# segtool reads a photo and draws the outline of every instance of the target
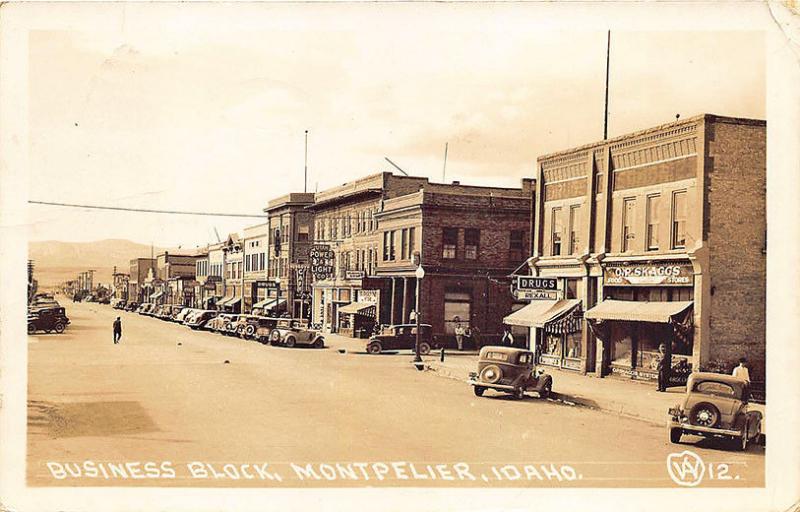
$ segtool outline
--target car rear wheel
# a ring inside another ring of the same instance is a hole
[[[419,344],[420,354],[425,355],[429,354],[431,350],[431,345],[425,342],[423,342]]]
[[[682,430],[679,428],[670,428],[669,433],[670,442],[674,444],[678,444],[679,443],[682,436]]]
[[[552,391],[552,383],[549,379],[547,381],[541,389],[539,393],[539,397],[542,399],[548,399]]]
[[[370,354],[378,354],[382,351],[382,347],[380,343],[376,342],[371,342],[367,347],[367,352]]]
[[[270,334],[270,340],[273,345],[280,343],[280,332],[276,330]]]
[[[479,397],[483,396],[484,392],[487,389],[481,386],[473,386],[473,390],[475,395]]]
[[[65,329],[64,324],[60,323],[56,323],[54,328],[55,332],[59,334],[63,333]]]
[[[695,425],[710,428],[715,427],[719,421],[720,417],[720,413],[717,407],[710,403],[706,402],[700,402],[691,409],[689,417],[692,424]]]
[[[252,336],[255,332],[255,328],[253,325],[249,325],[245,328],[245,332],[244,330],[246,336]]]
[[[480,375],[480,380],[488,383],[493,384],[497,383],[502,377],[502,372],[500,368],[496,365],[492,364],[487,366],[481,370]]]
[[[317,349],[321,349],[324,348],[324,339],[321,337],[317,337],[313,344],[313,347]]]
[[[36,329],[34,324],[32,323],[28,323],[28,329],[27,327],[28,334],[32,334],[35,333]]]
[[[290,335],[291,336],[287,336],[284,342],[286,347],[290,348],[294,348],[296,345],[296,341],[295,337]]]

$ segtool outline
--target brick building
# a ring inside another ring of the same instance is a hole
[[[222,277],[222,297],[216,301],[216,308],[227,312],[236,313],[241,312],[241,305],[243,289],[243,251],[242,242],[238,233],[231,233],[221,245],[219,249],[222,256],[221,266],[223,274]],[[217,291],[219,292],[219,285],[217,285]]]
[[[382,210],[376,215],[381,249],[374,275],[364,287],[378,290],[380,299],[378,321],[383,324],[410,323],[415,306],[417,282],[414,274],[419,262],[426,273],[421,282],[420,295],[421,322],[432,324],[433,335],[444,341],[452,341],[456,325],[478,329],[484,342],[499,340],[502,332],[502,320],[512,309],[514,300],[509,292],[509,275],[525,262],[530,244],[533,180],[524,180],[522,188],[502,188],[426,183],[419,191],[383,201]]]
[[[128,286],[128,300],[140,303],[148,302],[149,296],[145,287],[145,282],[148,276],[148,273],[155,274],[156,262],[156,258],[138,258],[130,260],[130,266]]]
[[[314,240],[314,213],[309,207],[314,204],[314,193],[291,193],[269,201],[264,211],[268,216],[269,237],[268,256],[268,286],[265,290],[266,294],[266,302],[261,306],[264,312],[271,315],[287,313],[294,318],[311,319],[311,291],[309,267],[309,252]]]
[[[268,236],[269,229],[268,222],[248,227],[243,230],[242,242],[244,267],[242,277],[243,283],[242,312],[252,312],[255,304],[259,306],[255,309],[260,309],[266,297]]]
[[[166,251],[156,256],[156,270],[154,278],[149,280],[154,288],[150,297],[151,302],[170,304],[193,304],[196,268],[195,255],[176,254]]]
[[[532,275],[542,279],[525,282],[529,289],[516,292],[546,299],[535,301],[506,320],[529,327],[539,362],[590,373],[638,379],[656,379],[658,361],[665,356],[672,358],[673,376],[678,379],[689,369],[728,369],[741,355],[749,358],[752,380],[764,380],[765,340],[766,218],[766,122],[706,114],[540,157],[538,163],[535,242],[529,263]]]
[[[316,275],[313,287],[312,321],[319,324],[327,331],[337,331],[339,327],[339,308],[355,302],[375,304],[375,316],[380,314],[379,298],[375,290],[362,289],[362,281],[373,274],[376,267],[382,242],[375,216],[381,210],[383,201],[418,191],[429,182],[426,178],[399,176],[386,172],[371,175],[315,194],[315,203],[306,208],[314,214],[313,240],[315,246],[331,250],[334,255],[333,273],[321,279]]]

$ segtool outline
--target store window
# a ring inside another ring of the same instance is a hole
[[[565,334],[565,357],[570,358],[579,358],[582,356],[581,345],[581,332]]]
[[[456,259],[456,251],[458,240],[458,228],[443,228],[443,250],[442,257],[445,259]]]
[[[647,242],[647,251],[659,250],[659,238],[658,240],[659,221],[660,195],[653,195],[647,196],[647,222],[647,232],[646,236]]]
[[[544,344],[542,348],[542,353],[548,355],[557,357],[561,358],[562,340],[561,336],[557,334],[547,333],[544,339]]]
[[[686,247],[686,231],[687,209],[687,195],[686,191],[673,192],[672,203],[672,249],[680,249]]]
[[[571,205],[569,211],[569,227],[570,231],[569,244],[569,254],[577,254],[579,245],[579,205]]]
[[[464,255],[465,259],[469,259],[473,260],[477,259],[480,235],[480,231],[477,229],[473,229],[465,229],[465,251]]]
[[[562,215],[562,208],[552,208],[551,229],[551,238],[552,242],[551,249],[551,255],[556,256],[561,255],[562,233],[563,228]]]
[[[635,199],[631,198],[623,200],[623,219],[622,242],[622,252],[628,252],[632,247],[635,236],[634,224],[635,220]]]
[[[446,291],[444,299],[444,312],[445,334],[454,334],[456,325],[461,324],[465,327],[469,325],[471,317],[471,305],[472,299],[471,294],[467,291]]]

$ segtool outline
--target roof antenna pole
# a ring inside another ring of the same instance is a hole
[[[606,72],[605,95],[604,118],[604,131],[603,138],[605,141],[608,137],[608,110],[609,88],[610,55],[610,30],[608,30],[607,37],[607,53]]]
[[[448,149],[448,144],[446,141],[444,155],[444,160],[442,178],[442,182],[445,183],[446,181],[445,177]]]
[[[408,176],[410,175],[387,157],[385,157],[385,160],[390,163],[390,164],[401,172],[406,176]]]
[[[308,144],[308,130],[305,130],[305,156],[304,160],[305,164],[304,169],[304,193],[308,192],[307,191],[307,172],[308,166],[307,166]]]

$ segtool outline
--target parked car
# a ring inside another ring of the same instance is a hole
[[[225,333],[228,325],[237,320],[239,315],[235,314],[227,313],[221,313],[214,318],[206,324],[205,329],[211,331],[221,333]]]
[[[66,316],[64,307],[51,307],[35,309],[28,313],[28,334],[32,334],[39,331],[62,333],[70,322],[69,318]]]
[[[155,316],[160,319],[166,321],[172,319],[173,312],[180,306],[170,305],[164,305],[156,312]]]
[[[479,354],[477,372],[470,372],[469,381],[476,396],[483,396],[484,392],[488,389],[510,394],[519,399],[523,398],[526,391],[535,391],[540,398],[548,398],[552,390],[552,377],[541,368],[537,369],[534,363],[534,354],[529,350],[508,347],[492,346],[487,346],[482,348]]]
[[[245,339],[249,339],[253,337],[258,326],[258,321],[261,317],[259,315],[249,314],[240,314],[237,320],[233,325],[233,329],[236,335]]]
[[[126,305],[126,301],[121,299],[114,299],[111,304],[114,309],[121,309],[119,310],[125,309]]]
[[[203,310],[195,312],[189,314],[183,323],[193,329],[202,329],[206,327],[207,323],[215,318],[218,314],[218,312],[213,310]]]
[[[416,346],[416,324],[397,324],[383,327],[380,333],[372,336],[366,343],[366,351],[371,354],[378,354],[385,350],[391,350],[408,349],[415,350]],[[420,353],[424,355],[431,351],[432,343],[432,329],[430,324],[420,324]]]
[[[200,311],[199,309],[187,307],[183,307],[174,313],[172,320],[176,322],[181,323],[186,319],[189,314],[195,311]]]
[[[307,322],[300,320],[288,319],[278,319],[276,327],[271,330],[270,335],[270,340],[273,345],[282,345],[291,348],[301,345],[309,345],[315,348],[324,348],[324,337],[315,330],[310,329]]]
[[[144,311],[152,307],[154,305],[150,303],[142,303],[137,307],[136,312],[139,314],[144,314]]]
[[[280,319],[271,317],[259,317],[258,323],[253,336],[254,339],[262,343],[269,343],[272,330],[276,328]]]
[[[124,310],[127,311],[135,312],[138,308],[140,304],[134,301],[130,301],[125,305]]]
[[[748,381],[730,375],[705,372],[690,373],[686,387],[686,394],[680,403],[669,409],[668,432],[671,443],[679,443],[684,434],[733,439],[737,441],[741,450],[745,451],[751,440],[763,444],[765,440],[761,430],[763,417],[761,412],[753,408],[750,402],[750,385]]]

